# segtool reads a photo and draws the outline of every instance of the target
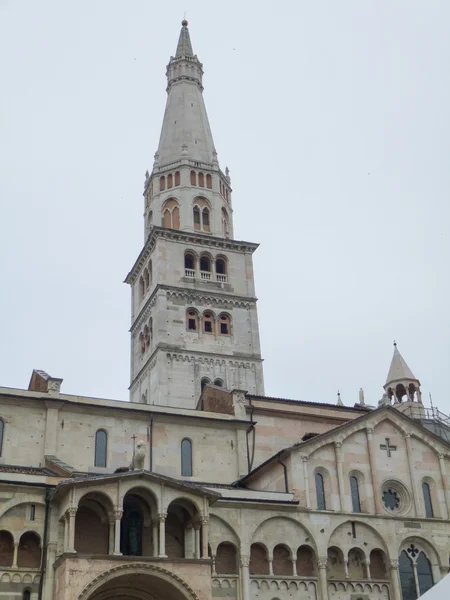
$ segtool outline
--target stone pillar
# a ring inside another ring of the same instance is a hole
[[[269,569],[269,576],[273,576],[273,557],[269,557],[268,559]]]
[[[12,567],[13,569],[17,569],[18,567],[17,560],[18,562],[18,548],[19,544],[16,542],[14,542],[13,555],[13,560]]]
[[[193,526],[194,526],[194,556],[196,559],[200,559],[200,523],[196,522],[195,522]]]
[[[343,513],[345,511],[344,480],[343,474],[342,459],[342,454],[341,450],[342,442],[334,442],[335,451],[335,455],[337,468],[337,473],[339,493],[340,505],[340,509]]]
[[[159,525],[159,558],[167,558],[165,547],[165,521],[168,513],[158,513]]]
[[[212,576],[216,576],[217,575],[216,570],[216,555],[214,554],[212,554]]]
[[[373,492],[374,499],[375,505],[375,511],[378,515],[383,513],[380,501],[380,492],[378,484],[377,472],[376,468],[375,459],[375,453],[373,443],[373,428],[366,428],[367,441],[371,476]]]
[[[318,562],[319,586],[320,596],[317,596],[322,600],[328,600],[328,594],[327,571],[327,558],[319,558]]]
[[[209,516],[203,516],[201,517],[202,529],[202,554],[201,558],[204,559],[208,559],[208,540],[209,520]]]
[[[158,555],[159,548],[158,541],[158,522],[155,518],[152,522],[152,539],[153,553],[153,557],[157,557]]]
[[[115,522],[114,515],[110,515],[109,526],[109,535],[108,554],[111,554],[110,555],[114,554],[114,549],[115,527]]]
[[[123,513],[122,509],[117,509],[114,513],[115,520],[115,524],[114,547],[114,555],[121,555],[120,546],[121,548],[121,520]]]
[[[292,569],[293,575],[293,576],[297,576],[298,575],[297,570],[297,563],[296,558],[292,558],[291,561],[292,559],[293,571]]]
[[[63,548],[64,552],[66,552],[69,544],[69,521],[67,513],[64,516],[64,541]]]
[[[306,456],[302,456],[303,466],[304,483],[305,489],[305,494],[306,508],[310,508],[311,506],[310,495],[309,485],[308,472],[308,457]]]
[[[369,580],[371,580],[371,574],[370,565],[370,561],[366,560],[363,564],[364,564],[366,573],[366,578]]]
[[[349,579],[348,561],[349,560],[344,560],[344,564],[345,578],[348,579]]]
[[[401,592],[398,567],[400,562],[397,560],[390,560],[390,570],[392,590],[392,600],[402,600],[402,596]]]
[[[250,600],[250,576],[249,572],[250,556],[241,556],[240,564],[241,566],[241,582],[242,596],[242,600]]]
[[[439,463],[442,482],[444,493],[446,508],[446,518],[450,518],[450,495],[449,491],[448,480],[446,472],[445,458],[444,454],[438,454]]]
[[[408,433],[404,435],[406,445],[409,470],[411,485],[413,493],[415,512],[416,517],[422,516],[421,513],[419,499],[415,482],[414,469],[414,463],[412,453],[411,439],[411,435],[412,434]]]
[[[47,545],[47,554],[46,575],[44,580],[43,589],[43,596],[44,600],[52,600],[53,596],[54,580],[54,572],[53,565],[56,559],[57,547],[57,542],[49,542]]]
[[[75,520],[77,511],[77,507],[72,507],[68,509],[69,523],[69,541],[67,551],[71,553],[75,553]]]

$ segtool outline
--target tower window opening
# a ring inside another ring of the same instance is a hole
[[[197,180],[196,173],[195,171],[191,171],[190,174],[190,181],[191,185],[197,186]]]
[[[197,311],[191,310],[187,312],[187,329],[191,331],[197,331],[198,327],[198,316],[196,312]]]
[[[201,171],[198,175],[198,184],[200,187],[204,187],[204,175]]]
[[[35,508],[36,508],[35,504],[31,504],[30,509],[30,520],[34,521],[35,519]]]
[[[209,210],[208,208],[204,208],[202,212],[202,216],[203,228],[204,231],[210,231],[210,215]]]
[[[141,332],[139,336],[139,340],[141,355],[143,356],[145,353],[145,345],[144,334]]]
[[[225,275],[226,273],[226,263],[224,259],[220,258],[219,258],[217,259],[216,260],[216,273],[218,274]]]
[[[223,387],[223,381],[221,379],[217,379],[214,381],[214,385],[218,387]]]
[[[167,187],[168,189],[173,187],[173,175],[171,174],[169,174],[167,178]]]
[[[195,205],[193,211],[194,225],[194,229],[199,230],[200,230],[201,226],[200,215],[200,209],[196,206]]]
[[[212,176],[209,174],[207,174],[206,177],[206,186],[208,189],[212,189]]]
[[[160,178],[160,191],[164,191],[166,186],[165,183],[165,178],[166,177],[162,176]]]
[[[200,270],[204,272],[210,272],[211,270],[211,262],[209,257],[207,256],[202,256],[200,259]]]
[[[174,178],[175,186],[179,186],[180,184],[180,173],[178,170],[175,174]]]
[[[230,335],[231,327],[231,320],[229,316],[227,315],[221,315],[220,318],[220,334],[225,335]]]
[[[203,314],[203,319],[204,331],[207,333],[214,333],[214,318],[212,314],[208,312]]]

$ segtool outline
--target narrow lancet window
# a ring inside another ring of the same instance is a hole
[[[107,459],[107,434],[105,430],[101,429],[96,432],[95,441],[95,467],[106,467]]]

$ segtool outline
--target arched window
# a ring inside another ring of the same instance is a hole
[[[195,171],[191,171],[190,174],[190,181],[191,185],[197,186],[196,175]]]
[[[95,458],[94,467],[106,467],[107,461],[107,434],[105,430],[100,429],[96,432],[95,439]]]
[[[210,312],[205,312],[203,315],[203,331],[206,333],[215,333],[215,324],[214,315]]]
[[[2,450],[4,431],[4,423],[3,419],[0,418],[0,456],[2,456]]]
[[[326,503],[323,477],[320,473],[316,473],[315,478],[316,495],[317,505],[318,510],[326,510]]]
[[[189,253],[186,253],[184,258],[185,274],[186,277],[190,277],[194,278],[195,276],[196,262],[195,255],[191,253],[187,252]]]
[[[146,350],[149,349],[150,345],[150,331],[148,325],[145,325],[144,330],[144,336],[145,348]]]
[[[14,547],[14,540],[12,535],[9,531],[1,530],[0,533],[0,567],[11,567],[13,563]]]
[[[218,547],[216,552],[215,569],[217,574],[239,574],[238,559],[238,555],[236,547],[232,543],[226,542],[221,542]]]
[[[229,219],[227,211],[223,207],[221,211],[222,217],[222,233],[224,237],[229,237]]]
[[[22,534],[19,543],[17,558],[17,564],[18,568],[31,568],[35,569],[40,567],[41,561],[41,542],[37,532],[29,531]]]
[[[139,299],[142,300],[145,294],[145,284],[143,276],[141,276],[139,280]]]
[[[148,291],[150,283],[150,279],[149,272],[147,268],[145,268],[143,276],[144,278],[144,293],[146,293]]]
[[[403,550],[399,558],[399,571],[402,595],[403,600],[417,600],[418,596],[416,589],[415,579],[414,575],[414,571],[412,561],[406,552]]]
[[[419,596],[422,596],[426,592],[433,587],[434,583],[430,561],[427,558],[423,552],[420,553],[417,559],[417,574],[419,586]]]
[[[197,331],[198,329],[198,315],[196,311],[191,309],[187,311],[186,328],[190,331]]]
[[[195,205],[193,209],[194,229],[198,230],[202,229],[201,228],[200,209],[196,206]]]
[[[225,259],[221,258],[217,258],[215,263],[216,267],[216,274],[221,275],[226,275],[227,270],[226,267],[226,263]]]
[[[150,341],[153,337],[153,319],[154,318],[150,317],[149,323],[149,327]]]
[[[352,506],[353,512],[357,513],[361,513],[361,507],[359,489],[359,485],[357,477],[351,475],[350,480],[351,495],[352,501]]]
[[[162,176],[160,178],[160,191],[164,191],[165,189],[165,178],[166,177]]]
[[[210,256],[204,255],[200,257],[200,271],[209,273],[211,270],[211,261],[209,257]]]
[[[151,227],[153,223],[153,214],[151,210],[148,215],[148,226]]]
[[[292,562],[291,553],[287,546],[283,544],[277,544],[273,550],[273,572],[275,576],[292,576],[293,572],[293,566]]]
[[[198,175],[198,184],[200,187],[204,187],[204,175],[201,171]]]
[[[206,378],[202,378],[201,383],[201,390],[202,392],[205,386],[206,385],[211,383],[209,379],[210,378],[204,377]]]
[[[179,229],[180,227],[180,217],[179,208],[177,200],[171,198],[165,202],[163,206],[162,219],[162,224],[164,228]]]
[[[221,379],[217,379],[214,381],[214,385],[218,387],[223,387],[223,381]]]
[[[255,543],[251,545],[250,552],[250,559],[249,570],[251,575],[269,575],[270,569],[268,555],[266,548],[261,544]]]
[[[208,208],[204,208],[202,212],[202,226],[203,230],[209,232],[210,230],[210,212]]]
[[[207,174],[206,177],[206,187],[210,189],[212,189],[212,178],[211,174]]]
[[[424,500],[426,517],[429,518],[433,518],[434,516],[430,487],[428,483],[424,482],[422,484],[422,489]]]
[[[173,175],[171,174],[169,174],[167,178],[167,185],[168,189],[173,187]]]
[[[29,589],[24,589],[22,595],[22,600],[30,600],[31,594]]]
[[[175,174],[174,180],[175,182],[175,186],[179,186],[180,184],[180,173],[178,170]]]
[[[181,476],[192,476],[192,442],[186,438],[181,441]]]
[[[221,314],[219,318],[219,333],[222,335],[231,335],[231,319],[229,315],[225,314]]]
[[[141,330],[141,333],[139,335],[139,342],[141,354],[143,356],[145,352],[145,341],[143,332]]]

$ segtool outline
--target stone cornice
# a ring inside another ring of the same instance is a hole
[[[157,300],[159,291],[165,291],[167,298],[175,297],[184,298],[191,304],[204,304],[208,306],[212,306],[226,310],[234,307],[248,309],[257,302],[257,298],[230,294],[216,290],[212,292],[194,289],[157,284],[153,291],[137,315],[129,330],[132,334],[136,332],[150,316],[151,310]]]
[[[139,383],[142,379],[148,373],[148,369],[153,368],[158,352],[165,352],[166,356],[177,361],[197,362],[201,364],[212,364],[223,365],[228,362],[231,366],[247,368],[251,368],[255,365],[264,362],[260,355],[255,355],[236,356],[216,353],[187,350],[177,348],[173,350],[169,345],[165,346],[158,344],[157,346],[142,366],[130,384],[129,389],[132,389],[135,384]]]
[[[158,238],[161,238],[185,244],[194,244],[202,246],[206,248],[214,248],[237,252],[253,253],[258,248],[259,244],[249,242],[233,240],[226,238],[221,238],[202,233],[176,230],[153,226],[145,244],[135,263],[123,282],[133,285],[139,273],[145,262],[149,257],[156,244]]]

